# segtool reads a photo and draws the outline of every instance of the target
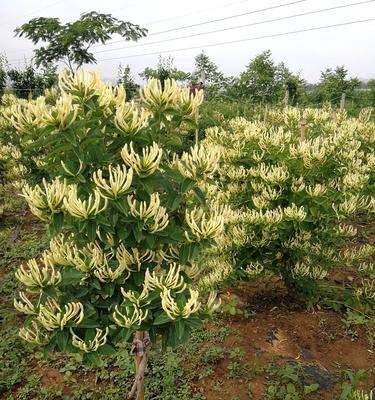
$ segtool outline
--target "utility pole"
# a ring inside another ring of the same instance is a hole
[[[198,144],[199,140],[199,129],[198,125],[199,119],[199,110],[198,108],[195,114],[196,129],[195,132],[195,144]],[[203,88],[205,87],[205,72],[203,69],[201,72],[201,78],[200,83],[202,83],[203,84]],[[201,90],[203,90],[203,95],[204,93],[204,89]],[[199,86],[201,86],[200,84]]]

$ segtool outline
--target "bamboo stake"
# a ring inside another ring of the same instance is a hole
[[[306,126],[307,122],[305,118],[302,118],[300,122],[300,142],[303,142],[305,140]]]
[[[345,92],[343,93],[342,94],[340,102],[340,112],[344,111],[345,108],[346,96]]]

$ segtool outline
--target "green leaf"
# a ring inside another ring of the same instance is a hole
[[[314,383],[306,386],[304,386],[304,394],[308,394],[313,392],[317,390],[318,390],[319,386],[319,384],[318,383]]]
[[[175,323],[175,327],[177,336],[180,341],[183,338],[185,330],[185,324],[183,319],[178,319]]]
[[[60,330],[56,332],[56,342],[58,347],[60,351],[64,351],[66,350],[66,346],[68,342],[69,338],[69,333],[67,329],[63,329],[65,330]]]
[[[96,222],[95,220],[89,220],[87,226],[87,236],[90,242],[93,242],[96,238],[96,231],[97,227]]]
[[[172,321],[170,319],[168,316],[165,312],[162,312],[156,317],[153,323],[155,325],[160,325],[165,324]]]
[[[98,354],[110,356],[115,354],[116,353],[116,349],[112,346],[109,344],[107,343],[102,346],[99,347],[97,351],[98,353]]]
[[[181,185],[181,193],[183,194],[192,189],[196,184],[196,182],[188,178],[185,178]]]
[[[195,187],[194,186],[193,191],[199,201],[201,205],[201,206],[205,207],[206,205],[206,201],[205,196],[201,189],[199,187]]]
[[[81,280],[85,275],[85,274],[78,270],[74,268],[69,268],[71,269],[64,269],[62,273],[62,277],[63,277],[62,281],[62,285],[65,286],[73,285],[78,284],[82,281]]]
[[[56,213],[54,214],[53,215],[53,227],[55,232],[59,232],[63,225],[64,221],[64,214],[62,213]]]

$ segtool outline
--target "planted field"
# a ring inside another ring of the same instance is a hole
[[[148,399],[336,399],[341,400],[368,399],[375,384],[374,287],[374,124],[371,109],[364,109],[356,119],[335,108],[258,108],[245,117],[230,118],[212,111],[213,120],[192,147],[203,93],[192,96],[189,89],[180,89],[172,79],[162,83],[151,78],[134,103],[127,101],[124,89],[103,83],[97,74],[83,71],[60,74],[58,89],[34,100],[24,100],[4,94],[0,117],[1,209],[0,282],[2,309],[0,348],[2,354],[0,396],[5,399],[121,399],[144,395]]]

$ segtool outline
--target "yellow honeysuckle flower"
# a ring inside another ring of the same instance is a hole
[[[149,114],[146,110],[142,108],[140,109],[135,106],[134,102],[129,103],[125,103],[119,106],[116,110],[114,121],[115,125],[118,129],[126,134],[131,135],[137,134],[140,130],[148,125]]]
[[[28,315],[32,315],[37,314],[37,309],[27,297],[25,293],[23,292],[19,292],[19,296],[21,300],[14,299],[14,307],[20,312]]]
[[[175,102],[174,107],[184,115],[190,116],[195,114],[199,107],[202,103],[204,98],[204,91],[200,90],[193,94],[191,93],[190,88],[182,88],[177,90],[177,93],[174,99]]]
[[[123,287],[121,288],[121,292],[124,298],[128,299],[130,301],[134,304],[139,308],[141,308],[141,306],[145,306],[151,303],[151,300],[148,299],[149,293],[149,289],[145,284],[141,292],[139,293],[135,291],[131,290],[125,291]]]
[[[191,211],[186,211],[185,216],[185,220],[191,231],[185,231],[185,235],[186,239],[190,242],[198,241],[217,237],[224,229],[224,217],[214,210],[213,213],[209,214],[204,213],[202,209],[196,207]]]
[[[164,81],[164,90],[159,79],[150,78],[144,88],[140,89],[140,95],[142,102],[151,108],[165,106],[174,104],[176,102],[176,98],[179,94],[179,90],[175,81],[168,79]]]
[[[103,346],[107,341],[107,336],[109,331],[109,327],[108,327],[104,329],[106,330],[99,329],[101,328],[96,328],[96,333],[95,337],[91,340],[85,341],[81,339],[74,333],[73,329],[69,329],[72,335],[72,344],[73,346],[78,348],[82,351],[86,353],[93,352],[97,351],[99,347]]]
[[[154,233],[162,230],[167,226],[169,222],[169,218],[165,207],[160,206],[160,199],[158,193],[153,193],[150,197],[150,201],[148,205],[146,201],[140,202],[134,199],[133,195],[127,196],[128,204],[130,208],[130,214],[134,217],[144,221],[146,221],[146,228],[149,232]]]
[[[50,286],[56,286],[61,282],[62,278],[61,273],[54,268],[50,263],[48,259],[44,255],[43,260],[44,265],[41,269],[38,265],[36,259],[31,259],[27,261],[27,269],[22,264],[15,273],[15,277],[31,291],[37,291],[45,287]]]
[[[126,313],[123,313],[118,305],[115,306],[115,310],[113,313],[113,318],[118,326],[124,327],[128,329],[133,329],[135,330],[140,327],[141,323],[147,318],[148,314],[148,310],[144,311],[133,304],[132,308],[127,306],[122,308]]]
[[[31,343],[39,345],[44,345],[48,344],[49,340],[49,337],[47,333],[42,333],[40,329],[35,321],[32,321],[30,327],[24,327],[19,330],[19,336],[24,340],[30,343]]]
[[[98,265],[97,265],[94,271],[94,275],[102,282],[112,282],[119,278],[123,273],[125,270],[127,275],[123,277],[123,280],[125,280],[130,276],[130,272],[126,270],[126,266],[120,264],[117,268],[113,270],[109,265],[107,261],[105,260],[104,264]]]
[[[186,319],[190,317],[193,314],[199,311],[201,307],[201,303],[198,301],[199,291],[189,288],[190,298],[186,302],[184,306],[180,308],[172,297],[170,289],[165,288],[160,294],[162,307],[165,312],[170,319],[174,320],[179,317]]]
[[[57,302],[57,301],[51,298],[48,298],[46,304],[40,305],[39,312],[37,319],[44,328],[50,331],[57,329],[63,330],[67,323],[71,320],[74,324],[79,325],[82,321],[84,317],[83,305],[79,302],[71,302],[66,304],[63,310]]]
[[[93,179],[96,185],[99,189],[100,193],[104,198],[109,199],[116,199],[127,192],[130,187],[132,183],[133,175],[133,170],[131,167],[128,171],[125,165],[114,167],[113,168],[111,164],[108,169],[109,174],[109,178],[107,181],[103,176],[103,171],[99,169],[98,171],[93,173]]]
[[[76,119],[78,114],[78,106],[73,104],[73,100],[71,93],[67,94],[68,93],[63,92],[56,102],[55,106],[50,108],[46,109],[44,114],[41,118],[43,124],[56,127],[61,130],[69,128],[73,123]]]
[[[81,200],[78,196],[77,190],[78,192],[77,186],[74,185],[69,187],[67,194],[63,201],[64,207],[69,214],[77,218],[83,219],[87,219],[100,213],[106,209],[108,204],[108,200],[104,197],[104,205],[101,201],[102,198],[98,190],[94,190],[94,194],[90,194],[87,200]]]
[[[302,206],[298,208],[293,202],[290,206],[283,209],[284,215],[288,218],[295,221],[303,221],[306,217],[306,212],[304,211],[304,207]]]
[[[149,290],[153,290],[157,288],[163,290],[166,288],[169,289],[173,289],[176,293],[180,293],[184,291],[187,286],[182,275],[180,273],[182,268],[176,263],[172,263],[169,267],[167,274],[164,273],[164,271],[158,274],[155,270],[151,274],[148,268],[145,273],[144,283],[145,287]]]
[[[74,73],[67,70],[63,70],[59,75],[59,87],[62,93],[74,93],[74,98],[79,99],[86,100],[90,98],[96,94],[96,90],[99,88],[102,83],[100,79],[100,75],[98,71],[93,72],[89,72],[83,69],[84,68],[80,68]]]
[[[24,187],[22,191],[24,197],[28,203],[33,214],[44,220],[49,220],[50,218],[49,212],[54,213],[61,212],[64,198],[68,191],[68,188],[66,180],[61,180],[58,176],[50,184],[43,178],[43,188],[38,185],[32,188],[27,183]]]
[[[194,180],[210,176],[214,174],[218,169],[221,156],[222,152],[220,147],[216,146],[196,145],[190,149],[190,153],[183,152],[181,159],[176,162],[178,170],[182,175],[186,177]]]
[[[138,176],[142,177],[146,177],[154,173],[158,168],[162,158],[163,150],[156,144],[158,143],[153,142],[152,146],[149,146],[142,148],[142,156],[135,152],[133,148],[133,142],[130,142],[129,149],[127,144],[122,148],[121,155],[125,163],[130,167],[136,172]]]

